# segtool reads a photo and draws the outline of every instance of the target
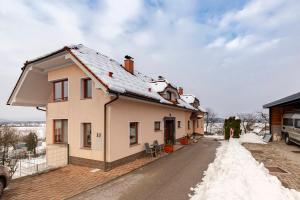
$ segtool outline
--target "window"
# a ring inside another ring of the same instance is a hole
[[[68,126],[68,120],[63,119],[61,120],[54,120],[54,143],[67,143]]]
[[[91,148],[91,146],[92,134],[91,123],[83,123],[83,147]]]
[[[68,99],[68,80],[62,80],[60,81],[56,81],[53,83],[53,87],[54,93],[53,91],[54,96],[52,97],[54,97],[54,101],[67,101]]]
[[[161,130],[160,126],[161,122],[159,121],[155,121],[154,124],[154,130],[157,131]]]
[[[178,121],[177,123],[177,127],[180,128],[181,128],[181,121]]]
[[[172,94],[170,91],[167,91],[166,94],[166,99],[171,100]]]
[[[87,79],[83,79],[82,82],[82,96],[84,99],[88,98],[92,98],[92,80],[89,78],[85,78]]]
[[[190,129],[190,121],[188,119],[188,129]]]
[[[138,143],[138,122],[130,122],[130,145],[133,145]]]
[[[199,119],[197,119],[196,124],[197,124],[197,128],[199,128]]]
[[[293,119],[289,118],[284,118],[283,121],[283,125],[286,126],[293,126]]]
[[[295,128],[300,128],[300,119],[295,119]]]

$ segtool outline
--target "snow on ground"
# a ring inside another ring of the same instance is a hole
[[[215,139],[222,140],[224,139],[224,135],[220,135],[214,134],[216,135],[204,135],[205,138],[211,138]]]
[[[253,133],[248,133],[241,135],[239,141],[242,143],[252,143],[265,144],[267,143],[263,142],[263,136],[258,136],[257,134]]]
[[[283,187],[277,177],[270,175],[268,171],[261,162],[260,164],[254,159],[249,151],[243,147],[238,139],[230,139],[230,141],[223,141],[217,150],[216,157],[213,163],[210,164],[201,183],[197,184],[195,188],[192,189],[193,193],[190,199],[193,200],[300,200],[300,192]]]

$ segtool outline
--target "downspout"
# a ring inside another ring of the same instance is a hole
[[[103,137],[104,143],[104,152],[103,150],[104,156],[103,156],[104,158],[104,171],[107,171],[107,162],[106,149],[107,145],[106,141],[107,135],[107,106],[115,101],[119,99],[119,94],[117,93],[115,93],[116,97],[110,101],[106,103],[105,102],[104,109],[104,139]]]

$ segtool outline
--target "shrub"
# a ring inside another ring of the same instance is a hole
[[[234,136],[232,137],[236,138],[239,138],[240,137],[241,129],[240,127],[241,121],[240,119],[236,119],[235,117],[230,117],[227,119],[225,119],[224,127],[225,131],[225,138],[227,141],[230,137],[230,129],[233,128],[234,130]]]

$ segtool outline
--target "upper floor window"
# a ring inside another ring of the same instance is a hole
[[[197,119],[196,124],[197,124],[197,128],[199,128],[199,119]]]
[[[171,100],[172,96],[172,93],[170,91],[166,91],[166,99]]]
[[[53,82],[53,93],[54,101],[67,101],[68,99],[68,80],[59,80],[61,81],[57,81]]]
[[[87,79],[83,79],[82,82],[82,96],[84,99],[87,98],[92,98],[92,80],[89,78],[85,78]]]
[[[188,119],[188,129],[190,129],[190,121]]]

